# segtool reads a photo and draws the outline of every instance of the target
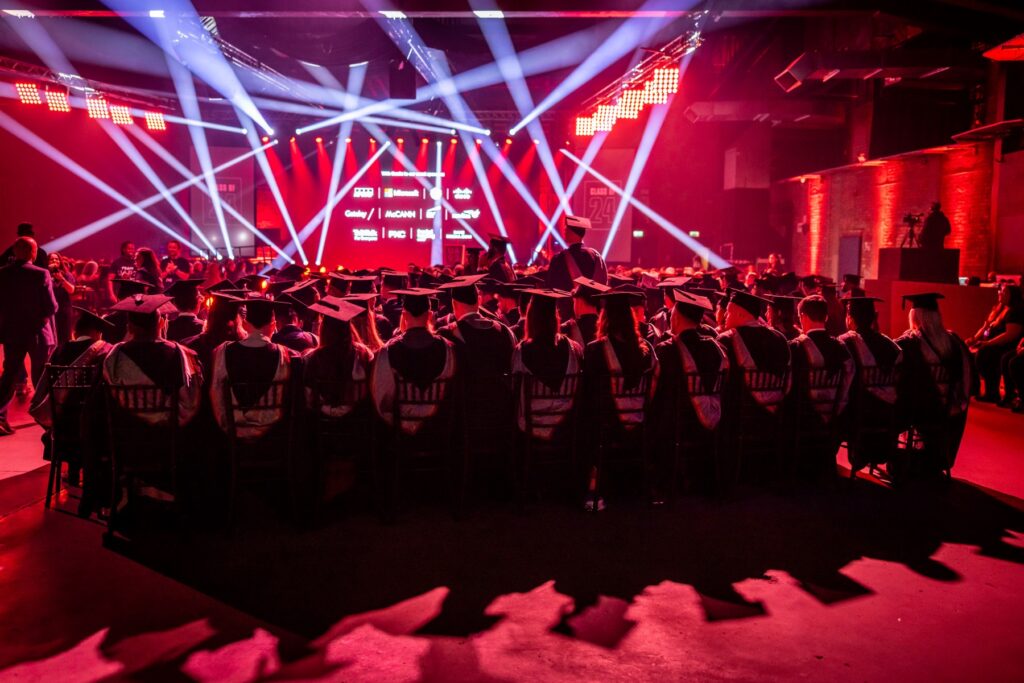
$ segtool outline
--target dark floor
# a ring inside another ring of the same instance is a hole
[[[1024,443],[1021,418],[985,405],[973,413],[956,474],[976,478],[894,491],[872,481],[840,482],[836,488],[749,493],[722,500],[688,497],[663,510],[617,501],[597,517],[557,503],[534,504],[521,514],[513,506],[484,505],[457,522],[441,506],[416,506],[393,525],[357,511],[314,530],[296,530],[252,500],[236,534],[163,535],[119,553],[100,548],[100,527],[34,504],[44,485],[39,472],[0,482],[0,680],[81,674],[81,681],[130,674],[151,679],[249,680],[269,676],[354,680],[757,679],[1021,680],[1024,675],[1024,510],[1019,499]]]

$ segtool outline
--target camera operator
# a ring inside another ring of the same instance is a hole
[[[932,204],[930,213],[926,216],[918,239],[921,249],[939,250],[944,248],[944,240],[951,232],[951,224],[941,209],[940,203],[936,201]]]

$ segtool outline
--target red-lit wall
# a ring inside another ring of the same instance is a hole
[[[839,168],[776,183],[772,189],[772,225],[792,235],[790,262],[794,271],[838,277],[838,250],[841,237],[860,236],[862,240],[861,275],[875,277],[879,248],[899,246],[906,229],[902,218],[908,213],[927,213],[932,202],[939,200],[952,225],[952,233],[946,240],[946,247],[961,249],[961,276],[985,275],[994,265],[994,237],[991,222],[992,186],[992,145],[984,143],[943,147]]]

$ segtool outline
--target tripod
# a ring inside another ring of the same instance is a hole
[[[920,247],[920,243],[916,231],[916,223],[907,223],[907,230],[900,245],[901,248],[909,248]]]

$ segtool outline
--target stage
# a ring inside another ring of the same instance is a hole
[[[230,538],[217,531],[176,538],[167,534],[127,555],[101,548],[101,527],[42,507],[45,468],[0,483],[0,635],[0,680],[95,679],[120,676],[244,681],[267,677],[391,681],[438,680],[795,680],[1020,680],[1024,591],[1024,472],[1019,417],[988,405],[974,405],[951,484],[896,493],[872,481],[838,482],[835,491],[742,492],[724,501],[689,497],[664,510],[624,502],[595,517],[559,504],[536,504],[520,515],[509,506],[479,508],[457,523],[442,509],[425,505],[391,526],[359,511],[315,529],[291,529],[258,505],[250,505],[240,531]],[[27,437],[17,441],[19,456],[34,448]]]

